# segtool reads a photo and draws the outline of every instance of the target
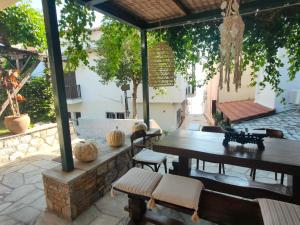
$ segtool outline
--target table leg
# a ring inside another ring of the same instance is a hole
[[[292,183],[293,187],[292,185],[293,189],[293,199],[294,203],[300,205],[300,176],[293,176]]]
[[[178,175],[184,176],[188,176],[190,175],[191,165],[191,161],[193,161],[189,158],[184,157],[180,156],[179,155],[179,159],[178,172],[177,170]]]

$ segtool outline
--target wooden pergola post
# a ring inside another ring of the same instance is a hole
[[[62,59],[62,55],[61,53],[59,35],[57,17],[56,11],[55,0],[42,0],[47,39],[50,67],[53,88],[56,117],[61,156],[62,167],[64,171],[72,171],[74,168],[74,164],[72,154],[72,150],[70,132],[69,126],[68,111],[67,106],[64,79]]]
[[[144,121],[147,125],[149,130],[150,126],[149,99],[149,95],[148,76],[148,69],[147,42],[147,31],[145,30],[141,30],[141,47],[142,67],[142,78],[143,98],[143,115]]]

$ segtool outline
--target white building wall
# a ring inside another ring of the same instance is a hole
[[[166,87],[164,88],[166,91],[164,95],[155,95],[156,91],[151,87],[149,87],[149,99],[152,104],[152,102],[159,103],[179,103],[183,102],[186,98],[186,91],[187,83],[183,77],[179,75],[178,75],[176,79],[176,81],[175,86],[170,87]],[[142,88],[142,84],[140,84],[138,88],[137,95],[137,102],[141,103],[142,101],[143,103]]]
[[[288,71],[289,65],[287,56],[285,55],[286,53],[284,49],[279,49],[278,53],[284,65],[283,67],[279,68],[279,71],[282,76],[281,75],[280,81],[280,85],[279,85],[284,91],[283,95],[277,96],[276,96],[275,92],[272,90],[271,85],[267,84],[265,88],[262,91],[258,84],[256,89],[256,102],[270,108],[274,108],[278,112],[290,109],[291,105],[288,103],[292,100],[289,98],[291,91],[296,90],[300,90],[300,72],[297,73],[295,79],[292,81],[290,81],[288,75]],[[264,70],[261,70],[258,75],[258,83],[263,80],[263,76]],[[287,101],[284,105],[281,101],[283,96]]]
[[[106,116],[106,112],[125,112],[125,108],[124,93],[116,86],[114,82],[105,85],[100,82],[100,77],[88,68],[82,65],[76,71],[76,82],[81,88],[81,93],[82,97],[80,102],[75,104],[68,104],[68,108],[69,112],[81,112],[81,119],[88,119],[92,120],[96,119],[103,120]],[[181,104],[186,98],[186,91],[187,83],[181,75],[176,78],[176,83],[174,87],[167,87],[166,90],[165,95],[155,95],[156,91],[152,88],[149,88],[150,108],[150,118],[155,120],[162,129],[169,130],[175,130],[177,127],[177,110],[181,108]],[[140,84],[138,88],[137,97],[137,104],[138,118],[143,119],[143,109],[142,105],[143,101],[142,90],[142,84]],[[93,43],[90,50],[89,48],[89,61],[91,66],[94,65],[94,60],[96,56],[93,49],[95,47]],[[128,101],[130,111],[132,114],[132,84],[130,90],[127,94],[129,98]],[[101,34],[98,30],[93,30],[91,39],[95,41],[98,40]]]
[[[95,73],[88,68],[84,66],[80,66],[76,71],[76,80],[77,84],[81,86],[81,96],[82,94],[81,102],[76,104],[68,104],[68,108],[69,112],[81,112],[81,118],[87,118],[91,119],[100,118],[102,119],[106,117],[106,112],[125,112],[125,107],[124,102],[123,93],[120,88],[117,87],[114,82],[104,85],[100,81],[100,77]],[[92,66],[93,62],[96,53],[90,53],[89,60]]]
[[[150,118],[154,120],[155,120],[162,130],[169,131],[173,131],[177,129],[178,128],[177,119],[177,110],[181,109],[181,104],[175,103],[151,103],[149,107],[150,109]],[[143,104],[141,103],[137,103],[137,108],[138,118],[143,118]]]

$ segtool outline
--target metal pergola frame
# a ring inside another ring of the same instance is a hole
[[[141,46],[142,68],[143,107],[144,122],[149,126],[150,125],[149,106],[148,68],[147,61],[147,31],[163,28],[195,23],[221,18],[220,9],[214,9],[197,13],[193,13],[183,4],[182,0],[173,0],[176,5],[183,11],[185,15],[177,18],[162,20],[158,22],[148,22],[141,18],[115,4],[113,0],[74,0],[79,3],[87,6],[99,12],[140,29],[141,35]],[[48,46],[50,66],[53,86],[56,114],[62,162],[62,167],[64,171],[72,171],[74,167],[68,117],[64,79],[63,74],[62,57],[60,45],[58,26],[55,0],[42,0]],[[255,0],[245,2],[245,4],[241,4],[240,13],[244,14],[268,8],[279,7],[289,3],[296,2],[291,0]]]

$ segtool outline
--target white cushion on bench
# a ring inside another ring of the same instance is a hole
[[[204,187],[203,183],[201,181],[191,178],[174,175],[169,174],[165,174],[156,188],[152,194],[152,198],[169,203],[188,208],[198,210],[199,199],[201,192]]]
[[[114,189],[117,189],[125,192],[143,196],[150,197],[152,193],[161,179],[162,175],[158,173],[153,172],[138,168],[137,169],[136,167],[131,169],[124,175],[112,185]]]
[[[152,163],[156,164],[160,164],[166,159],[166,155],[163,155],[165,154],[155,152],[152,150],[144,148],[137,154],[132,158],[135,160],[141,162]]]
[[[264,225],[299,225],[300,223],[300,206],[288,203],[275,200],[265,199],[257,199],[259,203],[264,223]]]

